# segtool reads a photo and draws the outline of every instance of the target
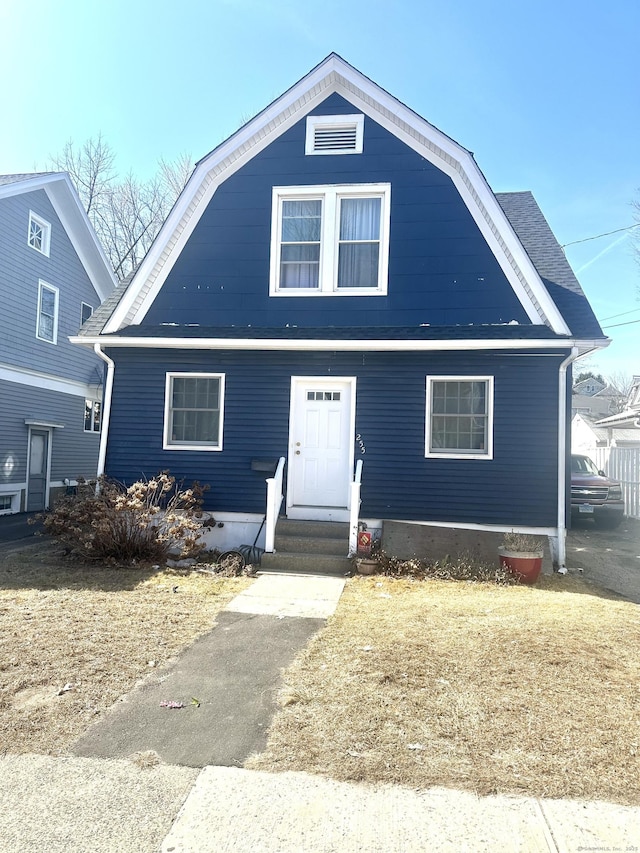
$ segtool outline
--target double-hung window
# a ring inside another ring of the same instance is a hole
[[[168,373],[166,377],[164,436],[163,449],[181,450],[198,450],[217,451],[222,450],[224,395],[224,375],[203,373]]]
[[[36,334],[37,338],[44,341],[55,344],[57,343],[58,309],[59,292],[57,288],[43,281],[39,281]]]
[[[426,457],[489,459],[493,458],[493,377],[448,376],[444,377],[427,377]]]
[[[390,184],[367,184],[363,185],[281,188],[274,188],[273,195],[270,294],[275,295],[385,295],[387,290],[389,239]]]

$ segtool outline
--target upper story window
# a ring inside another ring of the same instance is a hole
[[[485,459],[493,459],[493,377],[478,377],[449,376],[445,377],[427,377],[426,457]]]
[[[94,310],[92,306],[87,303],[83,302],[81,304],[81,326],[92,316]]]
[[[166,378],[164,435],[163,448],[171,450],[200,450],[217,451],[222,450],[224,395],[224,374],[186,373],[167,373]]]
[[[58,312],[59,292],[57,288],[43,281],[39,281],[36,337],[41,340],[55,344],[57,343]]]
[[[273,188],[270,295],[383,295],[387,293],[390,206],[390,184],[343,185],[284,188]]]
[[[306,122],[305,154],[310,155],[347,154],[361,154],[363,149],[364,115],[314,116],[308,116]]]
[[[30,210],[29,216],[28,239],[28,246],[49,257],[51,230],[51,225],[43,219]]]

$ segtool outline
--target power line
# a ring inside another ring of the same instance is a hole
[[[605,318],[601,318],[601,322],[604,321],[617,318],[621,316],[626,316],[629,314],[639,312],[640,308],[635,308],[637,309],[632,309],[615,315],[611,315]]]
[[[561,245],[562,250],[568,246],[585,242],[601,238],[601,237],[608,236],[625,231],[628,231],[638,227],[640,227],[640,223],[635,223],[635,224],[625,227],[593,236],[574,241]]]
[[[640,323],[640,319],[636,320],[630,321],[623,323],[610,325],[601,327],[604,329],[613,328],[629,325]]]

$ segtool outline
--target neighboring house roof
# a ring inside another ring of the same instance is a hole
[[[584,413],[579,413],[574,416],[574,421],[579,418],[592,432],[596,440],[607,444],[613,434],[616,444],[625,443],[640,443],[640,428],[617,427],[613,424],[608,426],[604,425],[596,418]]]
[[[100,334],[106,322],[122,299],[130,284],[134,273],[132,273],[124,279],[120,281],[116,287],[94,312],[82,326],[78,334],[82,336],[91,336]]]
[[[571,401],[572,409],[574,411],[580,410],[580,413],[586,413],[594,415],[599,418],[609,415],[611,412],[611,399],[608,397],[600,397],[596,395],[578,394],[573,393]]]
[[[608,344],[581,289],[547,223],[530,193],[505,193],[495,196],[470,153],[393,97],[335,54],[331,54],[305,77],[199,162],[128,289],[104,327],[105,334],[116,333],[128,326],[140,324],[218,186],[274,140],[335,92],[387,129],[450,177],[503,270],[533,325],[540,331],[546,325],[557,335],[583,339],[583,350]]]
[[[21,194],[43,190],[53,206],[101,301],[105,300],[117,283],[106,256],[69,176],[66,172],[45,172],[43,173],[0,175],[0,201],[5,198]]]
[[[605,384],[599,380],[592,377],[589,377],[573,384],[573,394],[594,395],[605,389]]]

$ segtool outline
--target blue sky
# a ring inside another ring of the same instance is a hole
[[[100,5],[74,0],[5,0],[0,9],[0,78],[3,82],[0,172],[21,172],[43,167],[47,158],[71,139],[79,143],[101,132],[117,153],[119,171],[150,177],[160,156],[170,160],[187,151],[196,161],[333,51],[471,151],[494,191],[529,189],[534,193],[561,245],[633,225],[632,201],[640,199],[640,92],[637,54],[640,13],[639,0],[536,0],[535,4],[508,0],[397,0],[393,3],[376,0],[183,0],[114,0]],[[634,258],[628,230],[566,248],[568,257],[604,326],[640,319],[640,265]],[[640,322],[606,330],[615,342],[590,363],[600,371],[640,374]]]

